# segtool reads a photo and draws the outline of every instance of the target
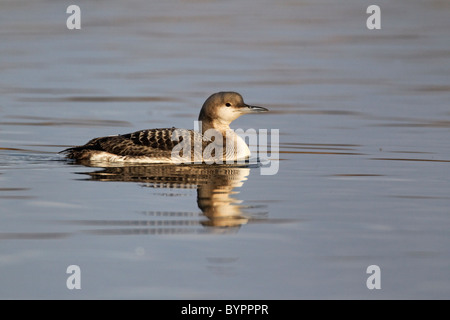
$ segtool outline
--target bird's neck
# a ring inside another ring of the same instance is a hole
[[[225,137],[225,136],[229,130],[231,130],[229,126],[229,122],[224,122],[219,120],[213,119],[215,120],[204,119],[206,120],[200,120],[201,122],[201,131],[204,135],[206,131],[212,129],[220,133]]]

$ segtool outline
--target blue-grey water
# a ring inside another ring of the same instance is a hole
[[[56,1],[0,0],[0,299],[56,299],[450,299],[450,3],[444,0],[352,1],[311,0],[253,1],[146,1],[142,0]],[[269,114],[243,116],[233,123],[232,128],[279,129],[279,143],[270,147],[279,149],[278,173],[262,176],[260,167],[195,166],[174,168],[169,166],[101,167],[68,162],[57,152],[69,146],[86,143],[90,138],[158,127],[192,128],[203,101],[215,91],[240,91],[247,103],[270,108]],[[68,30],[66,8],[73,3],[81,7],[81,30]],[[366,8],[373,3],[381,7],[381,30],[368,30]],[[81,289],[67,289],[69,265],[79,265]],[[367,266],[378,265],[380,289],[367,289]]]

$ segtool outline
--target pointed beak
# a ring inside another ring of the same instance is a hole
[[[253,106],[244,104],[239,110],[242,113],[257,113],[270,111],[268,109],[263,107],[257,106]]]

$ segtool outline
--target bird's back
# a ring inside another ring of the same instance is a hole
[[[190,138],[189,150],[192,151],[191,158],[196,155],[193,153],[195,144],[203,145],[207,142],[200,133],[192,130],[172,128],[159,128],[155,129],[142,130],[127,134],[94,138],[84,145],[66,149],[62,152],[67,154],[68,158],[80,160],[107,161],[127,161],[155,163],[158,162],[172,162],[172,152],[177,145]]]

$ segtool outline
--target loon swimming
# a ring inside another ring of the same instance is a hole
[[[265,112],[269,109],[245,104],[241,95],[235,92],[219,92],[211,95],[203,104],[198,119],[201,123],[201,133],[193,130],[170,128],[160,128],[137,131],[132,133],[95,138],[83,145],[69,148],[62,151],[69,159],[109,162],[152,163],[176,163],[205,162],[213,160],[225,161],[232,160],[242,160],[250,158],[250,151],[244,140],[229,127],[230,123],[243,114]]]

